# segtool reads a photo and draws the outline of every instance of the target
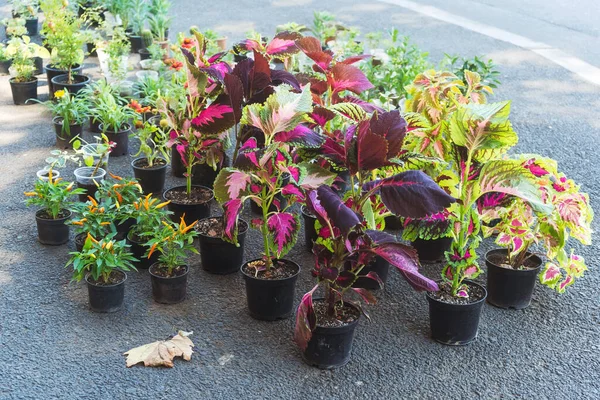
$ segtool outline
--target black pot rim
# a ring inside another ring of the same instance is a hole
[[[190,206],[197,205],[202,205],[210,203],[214,198],[214,190],[202,185],[194,185],[194,184],[190,186],[193,187],[197,187],[209,190],[212,194],[211,198],[208,200],[204,202],[192,204],[185,204],[179,203],[176,201],[171,200],[171,203],[179,205],[185,205],[183,206],[190,205]],[[166,194],[169,192],[183,189],[183,191],[187,191],[187,187],[185,185],[181,185],[179,186],[171,187],[163,192],[163,197],[166,201],[171,199],[166,198]]]
[[[127,128],[117,131],[106,131],[105,133],[109,135],[116,135],[125,133],[131,130],[132,126],[127,122],[126,122],[122,125]],[[103,123],[100,123],[99,126],[100,130],[103,131]]]
[[[154,267],[160,264],[160,262],[154,262],[148,269],[149,274],[153,277],[159,279],[164,280],[168,280],[180,278],[187,276],[190,270],[189,266],[187,264],[183,265],[186,269],[185,273],[181,275],[169,277],[160,276],[153,273],[152,271],[153,267]]]
[[[70,210],[66,209],[59,210],[64,212],[64,211],[68,212],[68,216],[61,218],[53,219],[43,218],[38,215],[46,211],[46,209],[42,209],[37,211],[36,210],[35,218],[44,221],[65,221],[71,217],[72,216],[72,212]]]
[[[89,277],[91,277],[91,274],[89,273],[86,274],[85,279],[86,283],[91,286],[104,288],[115,287],[124,284],[127,279],[127,274],[123,271],[117,269],[113,270],[120,273],[123,275],[123,279],[117,283],[110,285],[98,285],[93,283],[89,281]]]
[[[58,84],[63,86],[68,87],[79,85],[87,83],[91,81],[91,79],[88,75],[80,74],[76,74],[72,75],[72,77],[75,81],[76,78],[84,78],[84,80],[80,82],[76,82],[70,83],[59,81],[59,79],[66,77],[67,77],[68,80],[68,74],[63,74],[55,76],[50,80],[54,84]]]
[[[463,307],[473,307],[477,305],[486,301],[488,294],[487,290],[485,286],[471,280],[464,280],[463,283],[468,283],[479,287],[484,291],[484,296],[480,299],[474,302],[465,304],[455,303],[449,303],[435,298],[431,296],[430,292],[425,293],[427,300],[435,302],[441,304],[450,306]],[[436,283],[441,283],[441,281],[437,281]]]
[[[362,316],[361,310],[356,306],[350,302],[344,301],[344,305],[349,306],[353,308],[358,312],[358,316],[355,320],[348,324],[343,326],[337,327],[319,326],[317,320],[317,324],[314,331],[318,330],[324,332],[329,332],[334,333],[349,330],[358,324]],[[313,302],[318,301],[325,301],[324,297],[316,297],[318,298],[313,298]]]
[[[46,70],[50,70],[54,72],[65,71],[63,72],[68,72],[68,70],[55,68],[53,65],[49,64],[48,64],[44,67]],[[83,69],[83,66],[80,64],[76,64],[71,67],[71,71]]]
[[[536,260],[537,268],[518,269],[510,268],[512,269],[505,268],[498,265],[488,259],[488,256],[493,253],[494,254],[503,253],[507,254],[508,250],[503,248],[496,248],[486,252],[485,257],[486,266],[490,269],[490,266],[504,270],[511,271],[515,271],[515,273],[531,273],[534,271],[538,272],[541,268],[543,262],[541,258],[537,255],[530,252],[525,253],[527,254],[532,254],[531,260]]]
[[[32,80],[24,82],[16,82],[15,80],[16,78],[14,77],[10,78],[9,81],[11,85],[30,85],[34,83],[36,83],[37,85],[38,79],[38,78],[34,76]]]
[[[238,235],[241,235],[247,232],[249,228],[249,223],[245,220],[241,218],[238,219],[246,224],[246,228],[242,231],[243,230],[238,230]],[[223,215],[219,216],[210,216],[202,219],[197,222],[206,221],[204,220],[214,219],[221,220],[223,219]],[[204,234],[195,228],[198,235],[206,238],[215,239],[221,239],[215,237]],[[198,223],[196,226],[197,227]]]
[[[283,258],[281,259],[276,259],[274,260],[284,261],[290,264],[295,266],[297,268],[297,272],[292,276],[281,279],[264,279],[258,278],[248,274],[244,271],[244,267],[248,264],[255,261],[262,260],[262,258],[255,259],[244,262],[240,268],[241,273],[243,274],[246,279],[250,279],[255,281],[268,282],[284,282],[290,280],[295,280],[298,276],[300,272],[301,268],[300,268],[299,264],[291,260]]]
[[[135,163],[142,160],[147,160],[147,158],[145,157],[139,157],[133,160],[132,160],[131,164],[132,168],[144,171],[149,171],[165,169],[167,168],[168,164],[167,160],[164,158],[160,156],[156,158],[163,160],[165,163],[164,165],[156,166],[154,166],[150,168],[146,168],[136,167]]]
[[[52,118],[52,123],[62,126],[63,124],[63,117],[59,116],[56,116]],[[82,125],[86,122],[85,121],[81,123],[74,123],[70,124],[71,127],[78,126],[84,126]],[[57,120],[60,119],[60,121]]]
[[[312,218],[317,218],[316,216],[310,213],[306,205],[302,205],[301,208],[301,212],[304,216]]]

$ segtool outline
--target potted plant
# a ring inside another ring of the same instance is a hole
[[[162,223],[166,218],[169,212],[164,209],[168,202],[157,204],[161,201],[153,197],[149,194],[144,197],[134,201],[131,216],[136,221],[127,235],[127,242],[131,247],[131,251],[138,260],[136,267],[144,269],[148,269],[153,264],[157,262],[159,253],[155,252],[149,257],[145,257],[148,253],[149,247],[145,245],[148,239],[152,238],[155,232],[162,227]]]
[[[152,32],[148,29],[144,29],[141,33],[141,41],[142,45],[138,52],[139,52],[141,61],[142,61],[146,60],[150,58],[150,53],[149,48],[153,43],[153,37]]]
[[[151,276],[153,297],[156,302],[167,304],[179,303],[185,299],[189,267],[186,263],[188,252],[198,253],[193,244],[194,237],[198,234],[193,230],[196,221],[188,225],[182,216],[179,223],[162,221],[165,223],[159,229],[155,231],[152,237],[145,245],[149,247],[147,258],[151,258],[155,251],[160,253],[158,261],[150,267],[149,272]]]
[[[245,240],[249,225],[245,220],[238,219],[235,229],[237,231],[232,235],[236,238],[235,243],[225,239],[225,229],[226,223],[223,217],[209,217],[198,221],[195,228],[198,234],[202,269],[212,274],[224,275],[239,272],[244,260],[244,252]]]
[[[112,233],[116,233],[116,229],[114,223],[115,218],[114,209],[98,203],[93,197],[89,196],[87,203],[79,202],[74,205],[74,210],[79,218],[75,219],[70,219],[68,224],[74,227],[75,233],[75,246],[77,251],[82,251],[84,245],[88,234],[94,237],[102,238]]]
[[[21,37],[27,35],[28,33],[26,26],[26,22],[24,18],[4,18],[1,22],[5,27],[6,36],[8,39]]]
[[[128,250],[125,240],[115,241],[112,234],[98,240],[88,234],[83,249],[79,252],[71,252],[71,257],[65,266],[72,265],[74,270],[73,279],[78,282],[85,278],[88,288],[89,304],[92,311],[106,313],[116,312],[121,309],[124,297],[124,284],[127,277],[126,272],[135,269],[133,263],[135,259]]]
[[[11,57],[7,52],[5,43],[0,43],[0,74],[3,75],[8,75],[9,73],[9,66],[10,68],[12,62]]]
[[[489,224],[481,226],[485,237],[497,234],[495,243],[503,248],[489,251],[486,255],[488,302],[496,307],[521,309],[526,308],[530,303],[537,276],[539,275],[540,282],[561,293],[587,270],[584,259],[568,248],[569,238],[573,237],[584,245],[591,244],[591,225],[593,214],[587,193],[581,193],[578,185],[559,171],[554,160],[532,155],[519,156],[523,166],[535,176],[535,186],[540,190],[543,203],[551,208],[551,212],[544,212],[520,198],[509,198],[507,202],[497,198],[495,204],[488,200],[488,209],[483,212],[482,220]],[[543,248],[547,261],[541,274],[539,273],[542,265],[541,255],[533,252],[536,244]]]
[[[116,87],[108,83],[106,79],[101,79],[89,85],[80,92],[82,96],[86,98],[90,109],[90,131],[93,133],[101,133],[100,126],[101,122],[97,113],[97,106],[104,98],[111,97],[115,97],[119,103],[125,103],[125,99],[121,99]]]
[[[50,101],[46,103],[54,116],[52,120],[55,130],[57,147],[65,149],[71,147],[71,142],[82,134],[83,130],[83,125],[87,120],[89,113],[89,107],[86,99],[79,95],[63,90],[57,90],[55,93],[56,102]]]
[[[111,32],[111,38],[97,44],[98,57],[102,71],[108,82],[117,82],[123,80],[128,70],[128,61],[131,45],[123,28],[119,27],[115,27]]]
[[[295,243],[300,225],[298,216],[290,211],[290,207],[299,199],[304,199],[303,190],[333,179],[332,176],[313,169],[313,164],[307,163],[300,165],[294,164],[289,153],[289,146],[304,147],[323,142],[323,138],[300,124],[308,120],[308,113],[313,110],[309,84],[301,93],[294,93],[289,86],[283,85],[275,88],[275,93],[268,97],[264,104],[252,104],[244,108],[240,124],[256,127],[264,134],[264,148],[258,148],[256,138],[250,138],[242,145],[234,167],[222,169],[215,181],[215,192],[217,199],[224,209],[224,238],[235,243],[238,216],[246,199],[255,202],[261,211],[261,218],[252,221],[254,228],[260,230],[263,238],[263,257],[245,263],[241,268],[245,280],[249,312],[252,317],[265,320],[274,320],[288,318],[293,310],[295,283],[301,267],[291,260],[281,258],[289,252]]]
[[[350,359],[354,332],[363,311],[359,303],[350,300],[349,294],[356,294],[368,304],[376,303],[376,299],[368,289],[353,287],[354,282],[362,275],[384,285],[374,272],[365,273],[365,267],[377,256],[383,257],[398,269],[411,286],[417,290],[437,290],[437,284],[419,273],[419,263],[414,249],[397,241],[395,237],[384,232],[367,229],[362,221],[363,216],[354,212],[331,188],[324,185],[309,194],[307,204],[309,209],[327,229],[326,241],[314,245],[315,267],[313,274],[318,280],[317,285],[304,295],[297,311],[294,339],[303,353],[303,358],[308,364],[322,368],[334,368],[344,366]],[[422,212],[417,202],[413,202],[412,195],[405,191],[398,200],[417,213]],[[423,203],[427,203],[428,196],[436,193],[426,187],[422,194]],[[313,299],[313,295],[319,287],[323,287],[325,297]],[[434,213],[438,206],[425,210]]]
[[[114,142],[115,145],[110,154],[116,157],[128,154],[128,142],[132,127],[130,121],[135,118],[135,113],[131,108],[127,106],[124,99],[119,96],[106,94],[106,95],[98,97],[93,109],[94,118],[100,121],[100,129],[107,137],[110,142]]]
[[[43,57],[48,56],[47,50],[40,46],[31,42],[28,36],[11,39],[6,47],[6,54],[12,61],[9,70],[11,77],[9,81],[11,86],[14,104],[18,105],[27,104],[27,100],[32,99],[37,99],[37,87],[38,79],[34,76],[35,70],[33,58],[38,56]]]
[[[131,5],[130,14],[129,26],[131,31],[128,35],[131,45],[131,53],[138,53],[143,46],[142,41],[142,32],[144,29],[147,18],[148,4],[147,0],[133,0]]]
[[[126,238],[129,231],[135,223],[135,204],[139,199],[142,192],[141,187],[135,178],[123,178],[108,172],[113,181],[107,180],[103,180],[99,183],[98,190],[95,196],[104,206],[115,209],[114,211],[117,233],[117,239]]]
[[[168,51],[168,33],[172,20],[172,18],[168,15],[171,4],[169,0],[151,0],[148,12],[149,17],[148,20],[149,26],[155,42],[164,49]]]
[[[79,194],[83,192],[80,188],[73,188],[74,184],[65,181],[61,178],[54,178],[52,169],[49,169],[47,180],[37,179],[33,191],[24,193],[29,198],[25,201],[27,205],[35,205],[42,208],[36,212],[36,220],[38,231],[38,239],[42,244],[51,245],[60,245],[66,243],[69,238],[69,226],[64,223],[71,217],[70,208],[72,204],[70,197],[75,194]]]
[[[85,167],[77,168],[74,173],[78,187],[85,190],[80,195],[79,200],[85,202],[89,196],[94,198],[100,183],[106,176],[106,170],[100,167],[106,165],[107,157],[111,151],[114,144],[109,141],[107,135],[102,135],[98,140],[93,150],[88,147],[87,151],[83,149],[90,144],[86,144],[83,148],[81,139],[76,139],[73,143],[73,149],[78,153],[82,154]]]
[[[139,180],[143,193],[159,195],[163,190],[166,177],[166,171],[169,160],[169,153],[167,150],[167,144],[168,138],[164,131],[158,126],[154,125],[149,122],[144,122],[132,135],[140,141],[139,151],[134,155],[135,159],[131,163],[134,173],[135,178]]]
[[[39,5],[37,0],[10,0],[9,2],[11,6],[13,16],[23,18],[25,21],[25,26],[27,30],[27,36],[33,36],[37,35],[38,31],[38,11]]]

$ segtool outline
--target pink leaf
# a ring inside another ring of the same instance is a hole
[[[280,255],[284,253],[284,250],[289,249],[293,244],[298,228],[298,220],[293,214],[282,212],[284,213],[273,213],[267,220],[267,225],[269,232],[273,235],[272,240],[276,248],[277,253]]]
[[[359,94],[366,90],[370,89],[374,87],[362,71],[354,66],[345,64],[337,63],[331,70],[332,75],[328,77],[329,84],[333,88],[334,93],[346,90]]]
[[[293,195],[297,197],[300,201],[304,201],[305,197],[303,192],[296,186],[293,184],[288,184],[282,188],[282,195],[286,196]]]
[[[297,311],[296,320],[296,324],[294,332],[294,340],[300,348],[301,350],[305,350],[312,336],[312,332],[316,327],[316,317],[313,306],[312,296],[318,287],[318,285],[303,296]]]
[[[237,199],[241,191],[245,190],[247,186],[251,181],[251,176],[243,171],[237,170],[233,170],[228,176],[226,185],[228,189],[228,194],[230,199]]]
[[[229,105],[223,104],[211,104],[205,109],[201,111],[199,115],[192,120],[192,124],[196,127],[202,130],[206,130],[206,128],[212,124],[214,124],[219,120],[224,120],[226,114],[233,113],[233,109]],[[217,132],[221,132],[229,128],[228,127],[221,129],[221,125],[218,125]]]
[[[225,224],[224,236],[231,242],[237,244],[237,224],[240,210],[242,206],[242,200],[236,198],[223,204],[224,212],[224,216],[223,216]]]

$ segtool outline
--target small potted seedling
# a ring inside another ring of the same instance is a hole
[[[113,145],[108,139],[106,135],[102,135],[93,151],[95,153],[90,153],[93,149],[84,150],[81,144],[81,140],[78,139],[73,142],[73,148],[76,152],[81,153],[85,166],[78,168],[74,171],[78,187],[86,190],[79,197],[80,201],[85,202],[89,196],[94,197],[100,183],[106,177],[106,170],[100,166],[106,166],[107,161]]]
[[[131,217],[135,219],[135,223],[131,228],[127,236],[127,242],[131,245],[131,250],[135,257],[139,260],[136,264],[137,268],[147,269],[153,264],[157,262],[159,253],[155,252],[149,257],[144,256],[148,253],[149,248],[145,245],[148,239],[152,237],[156,231],[162,228],[162,222],[168,216],[169,212],[163,208],[169,203],[167,202],[160,203],[159,199],[151,197],[151,193],[134,202]]]
[[[74,270],[73,279],[78,282],[85,278],[88,287],[89,305],[92,311],[106,313],[116,312],[121,309],[123,303],[125,282],[127,277],[126,272],[135,269],[132,263],[136,260],[129,251],[125,241],[115,241],[113,233],[98,240],[88,234],[84,246],[80,252],[71,252],[71,257],[65,266],[72,265]]]
[[[47,50],[40,46],[31,42],[29,36],[25,36],[18,38],[14,38],[10,40],[6,48],[6,55],[11,58],[12,62],[9,68],[9,72],[11,76],[9,80],[13,97],[14,104],[19,105],[28,104],[30,99],[37,99],[37,94],[38,80],[35,76],[35,68],[33,58],[39,56],[48,56]]]
[[[147,121],[143,123],[140,121],[141,126],[131,135],[140,141],[139,151],[133,157],[139,157],[133,160],[131,164],[134,171],[134,175],[139,181],[144,194],[153,194],[159,197],[162,193],[166,177],[166,170],[170,159],[170,155],[167,147],[168,137],[162,128]]]
[[[155,251],[159,253],[158,261],[150,267],[149,272],[151,276],[153,297],[156,302],[167,304],[179,303],[185,299],[187,286],[187,278],[190,266],[187,264],[188,252],[199,253],[193,245],[194,237],[198,236],[194,228],[196,222],[187,225],[182,216],[179,223],[163,220],[160,229],[155,230],[151,238],[146,244],[149,249],[146,256],[149,260]]]
[[[114,209],[98,203],[91,195],[86,203],[79,202],[74,205],[74,210],[78,217],[74,219],[69,220],[68,224],[74,227],[75,233],[75,246],[77,251],[82,251],[84,245],[88,234],[94,237],[102,238],[111,233],[116,233],[115,223],[114,225],[115,216]]]
[[[104,96],[98,97],[94,105],[94,117],[100,121],[100,130],[107,137],[109,141],[115,143],[114,147],[111,151],[111,156],[116,157],[128,154],[128,147],[129,137],[132,127],[130,121],[135,118],[135,113],[126,103],[122,97],[107,93]]]

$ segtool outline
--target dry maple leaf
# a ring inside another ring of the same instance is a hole
[[[146,366],[154,367],[163,366],[172,368],[174,366],[173,361],[173,357],[183,357],[183,359],[189,361],[192,355],[194,344],[188,337],[192,332],[179,331],[177,335],[166,341],[158,341],[134,348],[124,353],[124,355],[127,355],[126,366],[130,367],[141,362]]]

